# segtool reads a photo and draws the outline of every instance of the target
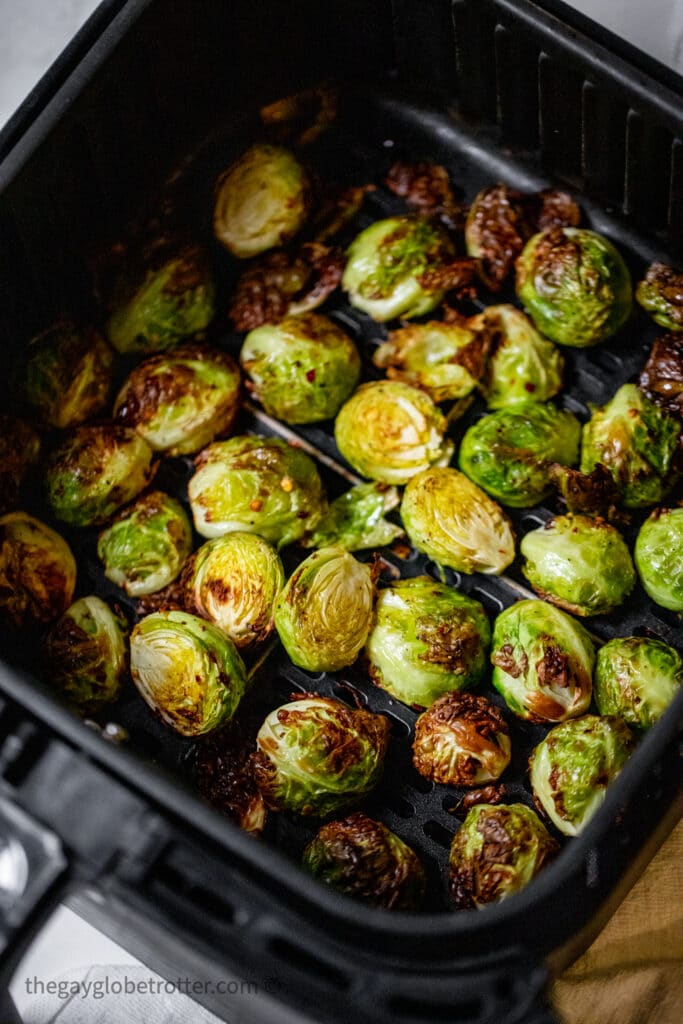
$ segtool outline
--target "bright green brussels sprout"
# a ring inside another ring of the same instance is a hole
[[[554,726],[533,752],[529,762],[531,783],[536,804],[548,817],[562,834],[576,836],[604,801],[607,786],[616,778],[632,751],[635,741],[630,729],[620,718],[586,715]]]
[[[555,342],[572,347],[583,347],[595,345],[614,335],[628,320],[632,306],[632,291],[629,273],[619,252],[606,238],[592,231],[576,228],[551,228],[531,237],[517,261],[517,293],[539,330]]]
[[[118,425],[79,426],[66,436],[51,455],[46,475],[47,496],[51,509],[57,518],[73,526],[99,525],[105,523],[117,510],[137,496],[147,485],[154,474],[153,455],[151,448],[134,430]]]
[[[80,329],[68,322],[61,322],[34,339],[29,347],[25,375],[25,392],[27,400],[40,414],[46,424],[62,429],[75,426],[103,412],[107,406],[113,378],[114,353],[97,331],[91,328]]]
[[[545,599],[579,616],[607,614],[620,605],[630,593],[635,583],[635,572],[628,548],[619,531],[603,520],[580,514],[570,514],[549,520],[545,525],[526,534],[521,543],[520,550],[526,561],[522,571],[538,594]]]
[[[297,424],[310,423],[334,417],[356,386],[360,372],[360,358],[353,342],[332,320],[320,314],[306,313],[297,316],[290,316],[276,324],[258,327],[247,335],[240,356],[241,365],[251,379],[254,391],[268,413],[288,423]]]
[[[286,244],[300,230],[309,212],[310,200],[310,185],[305,171],[290,151],[279,146],[256,144],[243,153],[219,178],[216,185],[215,203],[213,220],[215,237],[235,256],[241,259],[253,257],[269,249]]]
[[[652,317],[656,323],[673,332],[683,331],[683,274],[677,272],[663,263],[655,262],[649,267],[643,280],[636,287],[636,300]]]
[[[157,592],[172,582],[179,574],[185,561],[192,549],[192,534],[188,517],[179,502],[160,491],[153,491],[142,496],[132,505],[119,512],[113,522],[99,536],[97,554],[104,565],[106,577],[125,590],[128,595],[136,598]]]
[[[334,890],[377,908],[410,911],[419,911],[424,897],[426,882],[422,864],[413,850],[383,824],[367,817],[363,812],[355,812],[344,819],[324,824],[305,849],[302,863],[304,868]]]
[[[47,681],[65,696],[68,701],[84,714],[94,714],[119,697],[128,662],[127,623],[114,613],[98,596],[87,596],[76,601],[50,629],[45,640],[44,658]]]
[[[342,280],[342,287],[348,294],[351,305],[369,314],[374,320],[382,322],[397,318],[413,318],[431,312],[442,300],[448,287],[444,285],[445,271],[454,258],[454,250],[447,236],[435,225],[426,219],[408,216],[398,216],[375,222],[357,236],[348,249],[348,260]]]
[[[375,590],[372,567],[359,561],[340,547],[327,547],[314,552],[305,559],[293,573],[279,596],[275,606],[274,622],[281,641],[294,664],[307,670],[317,672],[338,670],[353,663],[365,644],[372,621]]]
[[[161,611],[146,616],[132,630],[130,645],[130,667],[133,680],[142,697],[164,722],[183,736],[197,736],[208,732],[228,722],[234,714],[246,690],[247,682],[245,667],[233,643],[219,628],[199,617],[180,611]]]
[[[464,325],[432,321],[425,324],[411,324],[390,333],[388,340],[378,347],[373,356],[374,365],[386,370],[388,378],[400,380],[426,391],[435,402],[460,399],[471,394],[484,370],[483,338]]]
[[[479,804],[471,809],[452,842],[449,861],[451,898],[458,909],[472,909],[499,902],[522,890],[559,851],[559,844],[548,832],[534,811],[522,804],[516,803],[509,805]]]
[[[284,570],[279,556],[269,543],[258,535],[242,532],[233,532],[206,542],[189,559],[183,571],[182,581],[186,608],[218,626],[233,642],[238,649],[247,648],[266,639],[274,629],[273,615],[275,602],[285,582]]]
[[[634,552],[635,562],[642,584],[649,597],[658,605],[676,612],[683,611],[683,508],[669,509],[656,509],[643,524],[637,536]]]
[[[241,394],[239,370],[228,354],[199,344],[190,344],[166,354],[155,355],[138,365],[127,378],[115,402],[114,413],[119,423],[135,429],[153,449],[174,456],[194,453],[230,429],[239,409]]]
[[[326,501],[318,471],[312,459],[302,451],[277,437],[239,436],[209,446],[200,453],[195,462],[197,468],[187,487],[196,529],[200,535],[211,538],[235,531],[256,533],[279,548],[300,539],[315,527],[326,508]]]
[[[428,706],[448,691],[473,687],[480,681],[487,667],[487,653],[490,640],[490,629],[487,617],[480,603],[429,577],[423,576],[399,581],[380,591],[376,606],[375,621],[368,637],[365,651],[370,675],[374,683],[408,705]]]
[[[452,468],[430,468],[412,478],[406,487],[401,506],[401,516],[410,540],[415,547],[440,564],[467,573],[499,574],[513,561],[515,553],[515,538],[508,520],[501,508],[463,474]]]
[[[522,402],[546,402],[560,391],[562,385],[564,360],[558,348],[549,340],[541,336],[527,317],[513,306],[508,304],[489,307],[469,323],[489,333],[492,341],[492,352],[489,357],[482,385],[482,389],[489,408],[496,409]]]
[[[492,683],[504,698],[508,707],[519,717],[535,722],[557,722],[585,713],[590,706],[595,649],[591,638],[582,626],[558,608],[539,600],[521,600],[506,609],[495,619],[491,660],[494,667]]]
[[[335,439],[342,456],[363,476],[386,483],[403,484],[420,471],[434,464],[447,465],[453,451],[452,443],[444,439],[446,420],[427,394],[399,381],[378,381],[363,384],[342,407],[335,422]]]
[[[676,454],[681,426],[675,418],[646,398],[635,384],[624,384],[604,407],[594,410],[590,421],[583,428],[581,471],[587,475],[600,463],[606,466],[619,489],[623,505],[633,508],[656,504],[673,485],[672,463]]]
[[[0,514],[17,506],[25,481],[37,464],[41,448],[41,441],[39,435],[29,423],[12,415],[0,413]]]
[[[16,627],[49,622],[64,612],[72,600],[77,574],[76,562],[68,545],[61,536],[43,523],[24,512],[12,512],[0,517],[0,622]]]
[[[376,786],[382,773],[390,729],[388,718],[358,709],[351,709],[339,701],[314,695],[304,695],[300,698],[272,711],[265,720],[257,736],[257,751],[252,760],[254,776],[267,806],[271,809],[321,817],[359,801]]]
[[[352,551],[386,546],[403,534],[402,528],[386,519],[383,514],[398,507],[400,500],[397,488],[384,484],[372,482],[356,485],[331,502],[329,509],[323,516],[311,536],[303,541],[304,546],[319,548],[334,545]]]
[[[417,771],[424,777],[436,783],[457,786],[482,786],[497,780],[511,761],[511,746],[509,729],[499,709],[482,696],[457,691],[445,694],[433,703],[417,720],[413,745],[413,762]]]
[[[554,463],[573,465],[578,461],[581,425],[571,412],[558,410],[554,405],[525,402],[499,410],[481,418],[467,430],[462,440],[459,455],[459,468],[475,483],[504,504],[513,507],[530,507],[540,502],[554,491],[548,474],[549,466]]]
[[[617,715],[634,727],[648,729],[658,721],[683,685],[683,660],[677,651],[660,640],[640,637],[625,637],[609,641],[598,652],[594,684],[595,700],[601,715]]]

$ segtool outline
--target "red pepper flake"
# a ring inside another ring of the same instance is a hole
[[[306,376],[307,381],[312,383],[315,380],[316,376],[316,369],[312,369],[308,371],[307,372],[305,376]]]
[[[250,503],[250,510],[257,512],[261,511],[264,502],[260,499],[253,499]]]

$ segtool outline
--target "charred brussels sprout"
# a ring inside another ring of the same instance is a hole
[[[387,718],[362,710],[353,710],[335,699],[307,695],[270,712],[257,736],[257,751],[252,761],[255,778],[267,806],[273,809],[321,817],[359,801],[376,786],[382,773],[390,729]]]
[[[397,488],[379,483],[364,483],[356,485],[333,501],[310,537],[304,540],[304,546],[317,548],[334,545],[350,551],[386,546],[403,534],[402,528],[386,519],[384,514],[398,507],[400,500]]]
[[[16,627],[49,622],[64,612],[71,602],[75,586],[77,570],[75,560],[69,547],[62,537],[43,523],[24,512],[13,512],[0,517],[0,622]]]
[[[639,378],[639,385],[644,393],[659,406],[683,418],[683,334],[669,334],[654,341],[646,364]]]
[[[620,605],[630,593],[635,583],[635,572],[628,548],[620,533],[608,523],[585,515],[577,514],[555,517],[543,526],[526,534],[521,543],[520,550],[526,561],[522,571],[538,594],[549,601],[579,616],[607,614]]]
[[[388,340],[378,347],[373,357],[374,365],[386,370],[388,378],[400,380],[426,391],[435,402],[461,399],[471,394],[484,371],[485,346],[483,337],[463,325],[433,321],[426,324],[412,324],[392,332]]]
[[[677,651],[660,640],[638,637],[626,637],[611,640],[601,648],[598,654],[595,675],[595,700],[601,715],[615,715],[624,719],[629,725],[642,729],[648,729],[658,721],[683,685],[683,661]]]
[[[38,462],[41,448],[40,437],[30,424],[19,418],[0,412],[0,514],[14,508],[18,503],[25,482]]]
[[[245,692],[247,683],[244,665],[232,641],[216,626],[191,614],[178,611],[162,611],[146,616],[133,629],[130,645],[130,664],[132,678],[142,697],[164,722],[183,736],[197,736],[208,732],[228,722],[234,714]]]
[[[357,811],[343,820],[331,822],[323,826],[304,850],[303,867],[322,882],[344,895],[352,897],[376,908],[410,911],[418,911],[423,901],[426,884],[424,870],[415,852],[384,825]]]
[[[483,189],[476,195],[468,214],[465,229],[465,238],[468,255],[478,260],[479,274],[486,285],[493,291],[499,291],[533,228],[524,207],[524,198],[522,194],[501,184]]]
[[[454,692],[445,694],[417,719],[413,749],[413,761],[416,769],[424,777],[436,783],[457,786],[481,786],[497,780],[510,762],[511,748],[509,729],[499,709],[480,695]]]
[[[354,390],[360,373],[360,358],[353,342],[332,320],[320,314],[309,313],[288,317],[277,324],[259,327],[247,335],[240,356],[242,367],[251,379],[254,391],[268,413],[288,423],[303,424],[332,418]]]
[[[628,320],[632,306],[632,291],[629,273],[619,252],[607,239],[592,231],[575,228],[552,228],[531,237],[517,261],[517,293],[539,330],[553,341],[572,347],[585,347],[595,345],[614,335]]]
[[[673,332],[683,331],[683,274],[662,263],[655,262],[649,267],[643,280],[636,287],[636,299],[640,306],[648,312],[656,323]]]
[[[64,322],[57,325],[33,340],[29,347],[25,375],[25,391],[27,400],[39,413],[44,422],[56,428],[64,429],[78,425],[104,411],[108,403],[113,377],[114,353],[98,332],[90,328],[80,330],[73,324]]]
[[[532,753],[530,760],[530,778],[536,804],[548,817],[562,834],[576,836],[604,801],[607,787],[618,775],[634,747],[634,737],[626,724],[620,718],[586,715],[580,718],[570,720],[554,727]]]
[[[518,717],[535,722],[559,722],[587,711],[591,700],[593,666],[595,662],[595,649],[590,637],[583,627],[558,608],[539,600],[524,600],[516,603],[501,613],[495,621],[491,659],[494,666],[493,685],[503,696],[507,705]]]
[[[634,550],[635,563],[643,586],[649,597],[660,606],[676,612],[683,612],[683,508],[655,510],[645,522],[639,531]]]
[[[552,342],[541,336],[524,314],[511,305],[490,306],[470,323],[491,335],[492,353],[489,357],[482,385],[482,389],[489,408],[496,409],[524,402],[546,402],[560,391],[562,384],[564,360],[560,352]]]

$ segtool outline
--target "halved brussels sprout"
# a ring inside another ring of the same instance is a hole
[[[240,403],[240,375],[238,367],[226,353],[198,344],[192,344],[175,349],[172,353],[153,356],[136,367],[128,377],[117,397],[113,413],[119,422],[135,429],[153,450],[176,456],[197,452],[215,438],[228,432],[238,412]]]
[[[324,824],[305,849],[302,863],[303,867],[322,882],[344,895],[358,899],[372,907],[408,911],[419,911],[424,897],[426,882],[422,864],[413,850],[383,824],[368,817],[361,812],[356,812],[344,819]]]
[[[132,630],[130,645],[130,665],[132,678],[142,697],[164,722],[183,736],[197,736],[218,728],[232,718],[246,690],[247,682],[245,667],[233,643],[218,627],[194,615],[179,611],[159,611],[146,616]]]
[[[467,430],[462,440],[459,453],[459,467],[467,476],[494,498],[511,507],[532,507],[552,493],[553,486],[548,473],[550,465],[554,463],[573,465],[578,461],[581,425],[571,412],[558,410],[554,405],[525,402],[499,410],[481,418]]]
[[[359,561],[340,547],[327,547],[314,552],[305,559],[293,573],[277,599],[274,616],[275,625],[281,641],[294,664],[313,672],[334,671],[352,664],[365,644],[372,621],[375,590],[372,567]]]
[[[140,597],[157,592],[172,582],[178,576],[185,561],[192,549],[192,534],[188,517],[179,502],[160,491],[153,491],[142,496],[132,505],[122,510],[110,525],[99,535],[97,553],[104,566],[106,577],[133,597]]]
[[[436,783],[457,786],[482,786],[498,779],[510,762],[511,746],[509,729],[499,709],[484,697],[468,693],[452,692],[442,696],[421,715],[416,722],[413,746],[413,764],[422,776]]]
[[[383,514],[399,506],[400,500],[397,488],[379,483],[373,482],[355,485],[333,501],[311,535],[303,541],[304,546],[320,548],[333,545],[352,551],[386,546],[403,534],[402,528],[386,519]]]
[[[264,144],[255,144],[245,151],[217,180],[213,223],[215,236],[236,258],[244,259],[256,256],[269,249],[286,244],[299,231],[307,217],[310,205],[310,187],[307,175],[293,154],[283,147]]]
[[[492,683],[504,698],[508,707],[519,717],[535,722],[559,722],[587,711],[591,702],[593,668],[595,661],[595,648],[589,635],[583,627],[558,608],[539,600],[521,600],[506,609],[495,619],[491,660],[494,666]]]
[[[41,447],[40,437],[30,424],[19,418],[5,413],[0,413],[0,514],[17,506],[24,483],[37,463],[39,458]]]
[[[683,331],[683,274],[660,262],[655,262],[649,266],[644,278],[636,287],[636,300],[652,317],[656,323],[673,332]]]
[[[465,228],[465,238],[468,255],[477,259],[480,277],[493,292],[500,290],[526,240],[534,229],[524,205],[524,197],[521,193],[502,184],[498,184],[481,190],[474,199],[469,211]]]
[[[598,463],[590,473],[585,474],[576,469],[554,464],[549,467],[549,477],[554,487],[565,502],[568,513],[583,513],[613,521],[624,518],[617,508],[620,496],[615,482],[609,471],[602,463]]]
[[[378,347],[373,356],[373,361],[378,368],[386,369],[389,378],[403,381],[426,391],[435,402],[460,399],[471,395],[484,371],[485,353],[486,347],[483,334],[478,334],[463,324],[453,324],[431,321],[425,324],[412,324],[391,332],[388,340]]]
[[[522,804],[516,803],[509,805],[480,804],[471,809],[452,842],[449,861],[451,898],[458,909],[472,909],[499,902],[522,890],[559,851],[559,844],[548,832],[534,811]]]
[[[632,306],[632,292],[630,275],[619,252],[606,238],[592,231],[576,228],[551,228],[531,237],[517,261],[517,293],[539,330],[555,342],[572,347],[583,347],[595,345],[614,335],[628,320]]]
[[[631,592],[635,583],[635,572],[629,550],[620,533],[606,521],[580,514],[571,514],[550,519],[545,525],[526,534],[519,548],[526,561],[522,570],[536,592],[545,599],[579,616],[608,614],[622,603]]]
[[[255,717],[256,708],[252,705],[248,708],[242,707],[239,714],[227,725],[202,738],[193,748],[193,763],[199,790],[203,798],[221,813],[225,815],[246,832],[255,836],[261,836],[267,822],[268,812],[253,775],[251,760],[256,744],[256,733],[260,724],[260,716]]]
[[[683,334],[668,334],[654,341],[646,364],[639,377],[639,385],[643,392],[658,405],[677,415],[679,419],[683,418]]]
[[[205,543],[189,559],[183,571],[182,581],[187,609],[217,625],[233,642],[238,649],[247,648],[266,639],[274,629],[274,604],[285,582],[284,570],[279,556],[269,543],[257,535],[243,532],[233,532]]]
[[[0,622],[18,628],[25,625],[49,622],[63,613],[72,601],[77,572],[76,563],[70,548],[62,537],[43,523],[24,512],[13,512],[0,517]]]
[[[254,776],[267,806],[273,809],[321,817],[359,801],[377,785],[382,774],[390,729],[388,718],[362,710],[353,710],[337,700],[313,695],[305,696],[272,711],[264,721],[257,738],[257,751],[252,760]]]
[[[315,528],[326,508],[326,501],[318,471],[312,459],[302,451],[276,437],[239,436],[209,446],[200,453],[195,462],[197,469],[188,486],[188,493],[197,532],[204,537],[212,538],[236,531],[258,534],[279,548],[300,539]]]
[[[634,552],[635,562],[642,584],[649,597],[658,605],[676,612],[683,612],[683,508],[669,509],[656,509],[643,524],[637,536]]]
[[[360,373],[360,359],[355,344],[332,320],[320,314],[308,313],[288,317],[276,324],[259,327],[247,335],[240,354],[241,365],[251,379],[254,391],[268,413],[290,424],[304,424],[332,418],[354,390]]]
[[[481,386],[489,408],[496,409],[522,402],[545,402],[556,395],[562,387],[564,359],[557,347],[538,332],[528,318],[513,305],[493,305],[469,321],[472,327],[489,333],[492,337],[492,349]]]
[[[370,675],[374,683],[408,705],[427,707],[444,694],[455,689],[466,689],[478,684],[486,670],[490,631],[488,619],[480,603],[426,576],[398,581],[380,591],[376,606],[374,624],[368,637],[365,651]]]
[[[103,412],[108,403],[113,380],[114,353],[98,332],[92,328],[78,329],[73,323],[61,322],[34,339],[29,346],[25,375],[25,392],[28,402],[38,411],[45,423],[57,428],[64,429],[77,425]]]
[[[586,715],[554,726],[533,752],[529,762],[531,783],[536,804],[548,817],[562,834],[576,836],[604,801],[607,787],[617,776],[633,750],[635,741],[630,729],[620,718]]]
[[[427,394],[400,381],[378,381],[363,384],[342,407],[335,422],[335,439],[342,456],[363,476],[386,483],[403,484],[417,473],[434,464],[447,465],[453,451],[453,444],[444,438],[446,420]]]
[[[660,719],[683,685],[683,660],[677,651],[660,640],[641,637],[624,637],[609,641],[598,652],[594,686],[595,700],[601,715],[617,715],[632,726],[647,730]]]
[[[480,572],[498,575],[513,561],[515,553],[515,538],[508,520],[500,507],[462,473],[450,468],[431,468],[413,477],[406,487],[401,507],[402,520],[412,544],[419,550],[440,564],[467,573]]]

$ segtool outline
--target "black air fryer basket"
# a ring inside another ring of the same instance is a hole
[[[502,181],[527,191],[558,183],[576,192],[590,224],[617,242],[636,276],[653,257],[679,262],[683,240],[683,82],[556,3],[502,0],[106,0],[0,136],[0,331],[8,382],[14,357],[26,340],[66,309],[90,317],[92,255],[142,211],[152,212],[160,194],[173,194],[194,232],[210,240],[211,189],[218,173],[256,133],[258,106],[325,79],[340,84],[341,116],[315,151],[322,169],[348,183],[379,181],[395,157],[441,161],[470,200],[482,186]],[[258,685],[264,713],[303,689],[360,701],[392,718],[392,741],[384,782],[366,807],[415,847],[427,864],[430,894],[427,911],[419,915],[381,913],[337,896],[302,873],[296,863],[314,826],[277,816],[263,842],[252,840],[200,799],[192,780],[190,745],[161,726],[132,691],[111,714],[131,736],[122,746],[74,718],[35,677],[35,651],[8,636],[0,671],[0,817],[34,844],[38,869],[23,898],[0,921],[4,984],[42,923],[60,900],[90,909],[101,925],[167,977],[173,970],[209,981],[228,971],[259,980],[259,999],[240,1007],[209,985],[196,998],[230,1020],[317,1020],[370,1022],[539,1022],[549,1020],[543,986],[591,941],[678,818],[683,804],[680,769],[683,694],[638,747],[589,825],[523,894],[483,912],[452,913],[443,895],[448,846],[458,822],[449,811],[459,793],[425,783],[409,765],[413,711],[368,684],[359,669],[318,677],[296,670],[277,650],[265,664]],[[657,331],[640,316],[616,340],[591,351],[566,350],[569,384],[561,401],[581,417],[639,371]],[[651,631],[679,648],[683,642],[679,618],[655,607],[640,589],[618,614],[589,623],[599,638]],[[483,602],[491,616],[528,592],[516,563],[504,578],[447,576],[448,581]],[[515,722],[510,798],[530,803],[524,760],[545,730]],[[331,493],[347,485],[329,432],[311,426],[297,434],[318,456]],[[79,561],[79,593],[116,594],[103,578],[87,534],[69,537]],[[367,365],[380,330],[336,297],[327,310],[355,337]],[[414,553],[384,558],[384,578],[439,570]],[[369,200],[358,227],[397,209],[395,199],[380,188]],[[182,492],[192,463],[176,459],[161,469],[160,485]],[[541,508],[512,515],[518,536],[548,518],[551,510]],[[269,433],[282,428],[253,409],[241,426]],[[215,341],[236,352],[240,341],[222,320]]]

